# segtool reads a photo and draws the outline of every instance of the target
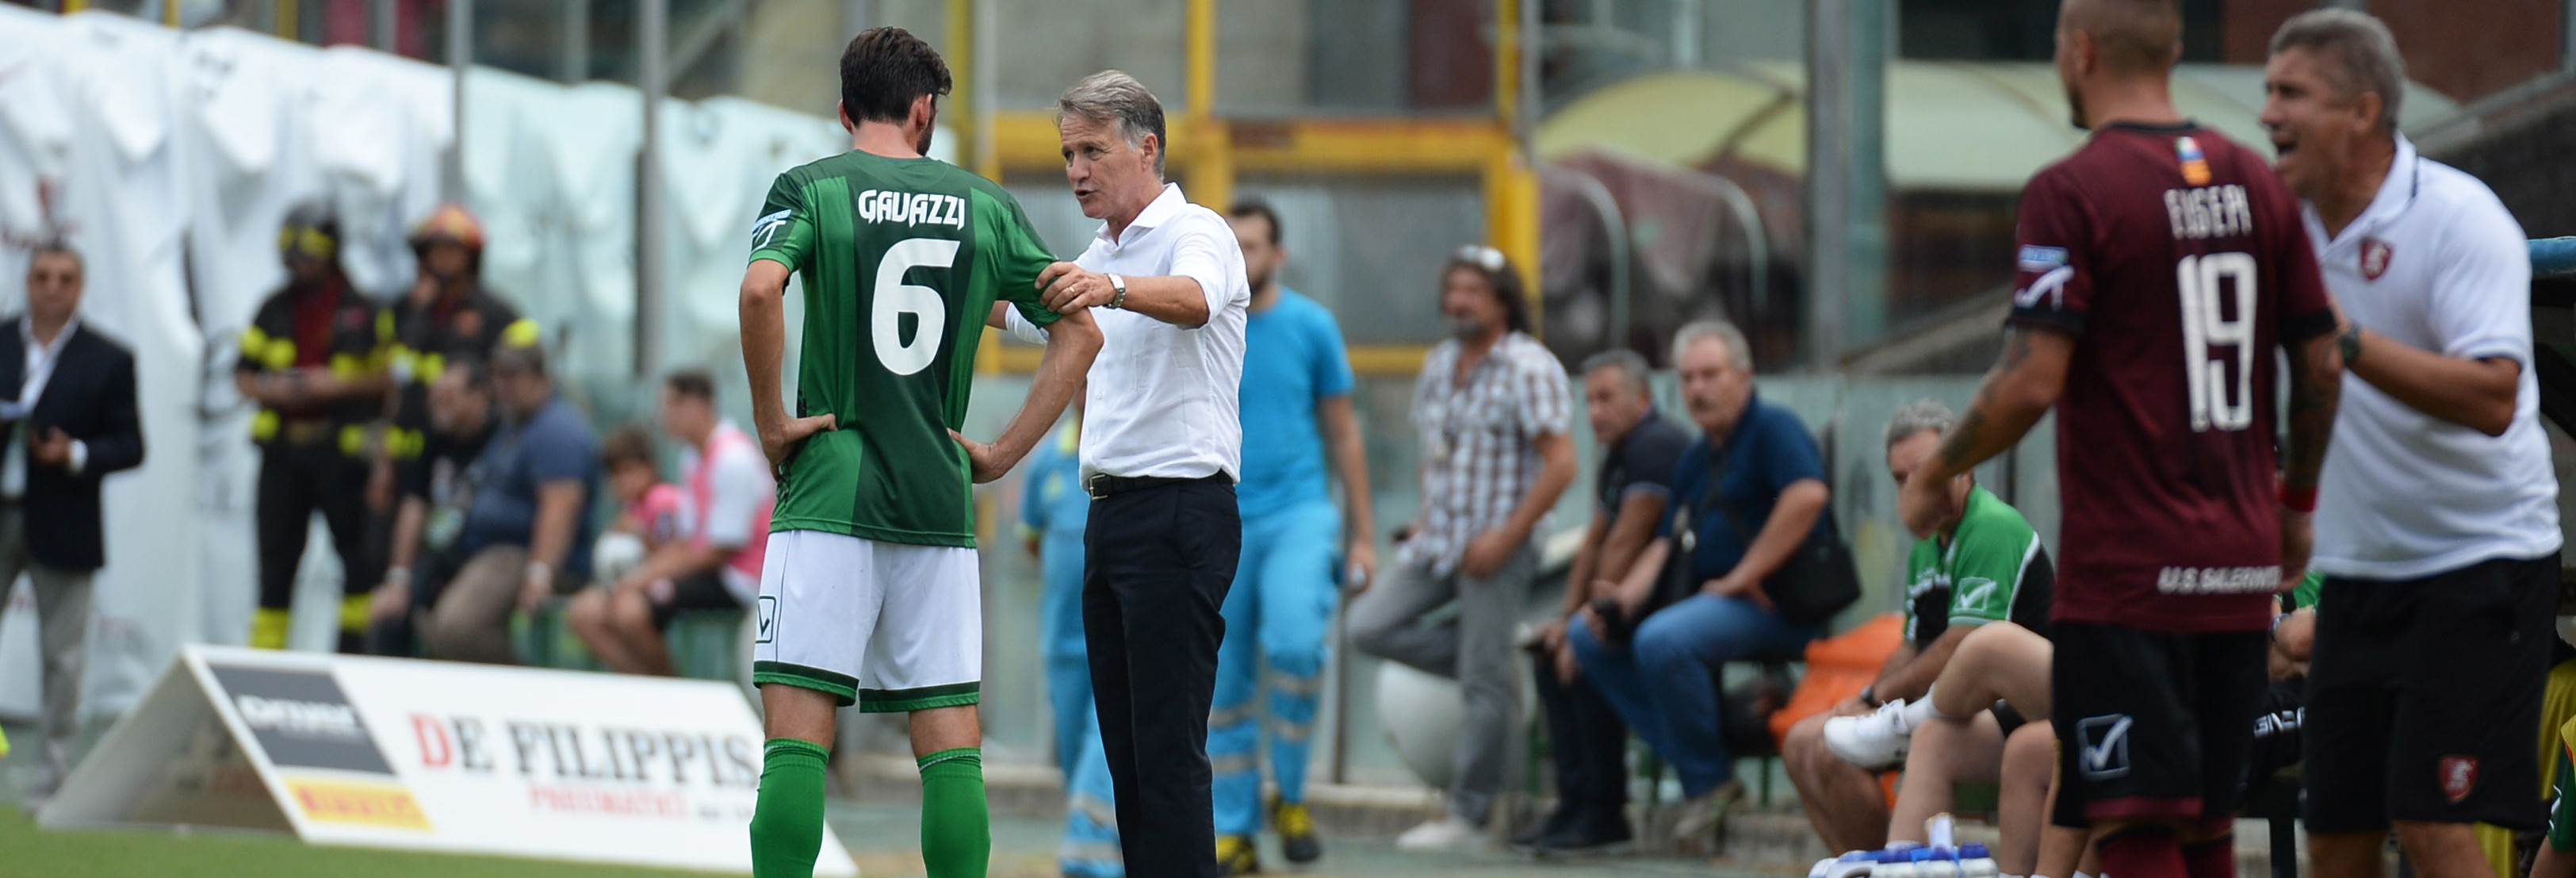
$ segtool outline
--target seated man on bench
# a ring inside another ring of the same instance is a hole
[[[1890,657],[1878,679],[1856,697],[1790,728],[1782,743],[1783,762],[1820,837],[1834,850],[1876,849],[1887,842],[1890,819],[1878,775],[1905,762],[1902,743],[1860,763],[1836,755],[1823,745],[1823,730],[1829,718],[1901,710],[1905,701],[1921,699],[1969,633],[1990,622],[2014,621],[2035,629],[2044,627],[2053,577],[2051,565],[2033,530],[2019,512],[1963,475],[1952,486],[1962,516],[1915,544],[1909,557],[1905,607],[1907,644]],[[1900,486],[1955,418],[1950,410],[1937,401],[1923,400],[1903,406],[1890,420],[1886,447],[1890,472]],[[1997,716],[1992,749],[1984,758],[1991,762],[2006,732],[2022,724],[2020,716]]]
[[[619,672],[670,676],[677,673],[663,634],[681,610],[746,608],[756,595],[776,488],[758,440],[718,414],[710,375],[687,369],[667,377],[660,404],[665,432],[687,443],[680,494],[679,539],[657,547],[644,563],[615,582],[576,595],[568,611],[568,623],[603,664]]]

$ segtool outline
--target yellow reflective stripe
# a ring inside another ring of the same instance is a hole
[[[291,610],[285,609],[257,608],[254,613],[250,638],[250,645],[255,648],[270,649],[283,649],[286,645],[287,636],[291,621]]]
[[[532,319],[523,317],[506,326],[501,335],[501,342],[508,347],[529,347],[538,344],[540,340],[540,330],[538,324]]]
[[[274,410],[262,409],[255,414],[251,427],[253,440],[264,442],[273,439],[279,431],[281,424],[280,416]]]
[[[365,632],[371,625],[371,594],[346,594],[341,602],[340,613],[340,628],[345,633]]]
[[[298,352],[295,344],[292,340],[271,338],[260,354],[261,363],[271,369],[287,369],[295,364]]]

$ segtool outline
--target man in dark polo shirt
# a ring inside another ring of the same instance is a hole
[[[1594,598],[1611,596],[1655,531],[1669,501],[1671,473],[1692,436],[1656,410],[1647,361],[1631,350],[1619,349],[1593,355],[1582,364],[1587,411],[1602,457],[1594,480],[1597,506],[1571,567],[1559,618],[1538,631],[1529,646],[1539,667],[1535,684],[1545,712],[1552,762],[1557,775],[1558,804],[1547,820],[1513,838],[1513,845],[1548,851],[1580,850],[1628,841],[1633,836],[1626,819],[1625,723],[1582,673],[1564,639],[1568,625]]]

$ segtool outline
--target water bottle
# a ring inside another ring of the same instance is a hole
[[[1955,821],[1951,814],[1945,812],[1934,815],[1925,822],[1926,836],[1929,841],[1928,847],[1935,850],[1949,850],[1957,847],[1955,840]]]
[[[1984,844],[1972,842],[1962,847],[1958,855],[1960,878],[1996,878],[1998,871],[1996,864]]]
[[[1920,878],[1920,871],[1913,859],[1913,855],[1918,848],[1910,847],[1903,849],[1893,849],[1882,852],[1879,863],[1871,873],[1871,878]]]
[[[1877,861],[1878,851],[1866,850],[1855,850],[1837,857],[1821,860],[1811,868],[1810,878],[1868,878]]]

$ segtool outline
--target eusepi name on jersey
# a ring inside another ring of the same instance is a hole
[[[858,217],[865,222],[914,225],[932,224],[949,226],[962,229],[966,224],[966,201],[961,197],[932,193],[917,193],[873,189],[861,192],[857,199]]]
[[[2239,237],[2253,234],[2253,219],[2249,196],[2241,184],[2220,185],[2166,190],[2163,195],[2171,223],[2173,239],[2182,240]]]

